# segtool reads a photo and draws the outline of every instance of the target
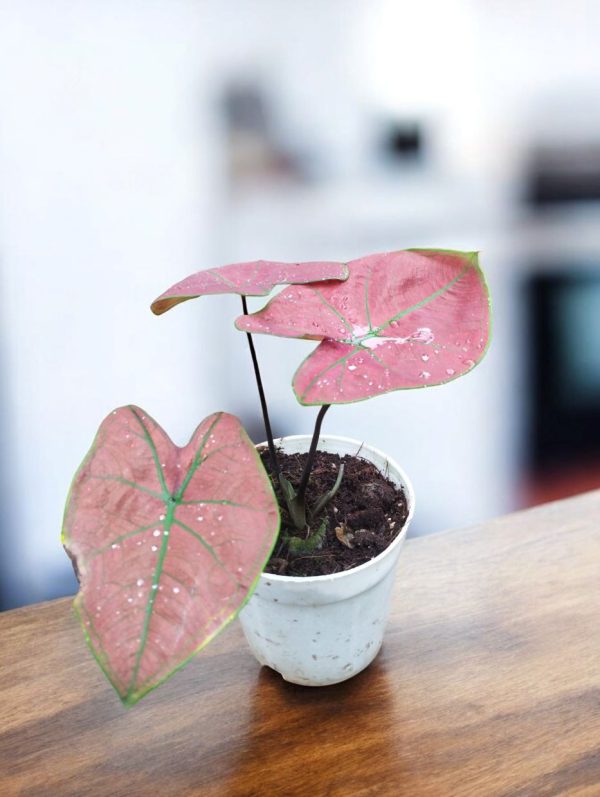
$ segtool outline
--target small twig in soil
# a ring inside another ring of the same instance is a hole
[[[327,553],[325,554],[305,555],[301,556],[297,556],[294,558],[294,562],[305,560],[321,559],[322,558],[326,559],[329,558],[333,558],[331,554]]]
[[[253,339],[251,334],[247,332],[246,334],[252,360],[259,396],[263,418],[271,462],[272,471],[278,482],[280,473],[268,411],[268,409]],[[242,295],[241,298],[244,315],[248,315],[248,310],[246,296]]]

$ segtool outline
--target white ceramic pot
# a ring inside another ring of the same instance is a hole
[[[239,616],[248,643],[257,660],[280,673],[285,680],[302,685],[323,686],[344,681],[366,668],[376,656],[381,646],[388,616],[395,569],[401,547],[414,512],[415,501],[412,485],[401,468],[381,451],[350,438],[325,435],[319,439],[319,449],[341,455],[357,455],[370,461],[393,482],[403,488],[408,504],[408,516],[402,531],[383,552],[368,562],[350,570],[328,575],[309,577],[290,577],[263,573],[253,595]],[[299,435],[278,439],[275,444],[285,453],[307,452],[310,445],[311,436]]]

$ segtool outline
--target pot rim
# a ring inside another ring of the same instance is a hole
[[[415,497],[413,485],[406,473],[395,460],[378,448],[357,439],[339,435],[321,434],[318,440],[331,440],[357,446],[357,456],[360,451],[367,449],[388,462],[391,467],[396,470],[402,482],[408,505],[408,513],[402,529],[390,544],[379,554],[368,561],[353,568],[335,573],[316,576],[289,576],[266,573],[263,569],[259,578],[282,584],[322,584],[351,577],[356,574],[373,567],[392,553],[403,541],[415,511]],[[283,441],[307,440],[309,445],[313,435],[300,434],[275,438],[273,442],[276,446]],[[266,440],[254,446],[258,449],[269,447]]]

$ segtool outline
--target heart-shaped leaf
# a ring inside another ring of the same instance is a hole
[[[88,642],[98,662],[126,705],[131,705],[181,667],[236,615],[251,593],[275,542],[280,519],[271,484],[252,444],[236,417],[223,413],[212,414],[199,425],[186,447],[176,447],[159,425],[141,409],[131,406],[118,409],[103,420],[91,449],[74,478],[65,512],[63,541],[80,577],[80,590],[74,602]]]
[[[345,263],[328,262],[284,263],[260,260],[252,262],[233,264],[198,272],[189,276],[171,287],[152,303],[151,308],[156,315],[160,315],[180,303],[203,295],[214,294],[236,294],[248,296],[266,296],[276,285],[320,282],[326,280],[345,280],[348,276],[348,267]]]
[[[301,285],[285,288],[258,313],[238,317],[236,327],[246,332],[322,340],[319,346],[300,366],[294,375],[293,388],[300,403],[308,405],[355,402],[394,390],[432,386],[453,380],[467,372],[483,357],[489,342],[490,322],[489,293],[476,254],[442,250],[406,250],[363,257],[349,263],[350,275],[346,282],[328,282],[318,285]]]

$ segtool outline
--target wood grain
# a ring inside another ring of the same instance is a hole
[[[0,796],[5,797],[186,797],[287,795],[447,797],[598,797],[600,793],[600,496],[598,492],[502,518],[475,528],[410,540],[402,553],[391,621],[382,653],[368,670],[345,684],[319,689],[292,686],[257,664],[246,649],[237,622],[189,666],[131,710],[124,709],[88,653],[67,599],[0,614]]]

